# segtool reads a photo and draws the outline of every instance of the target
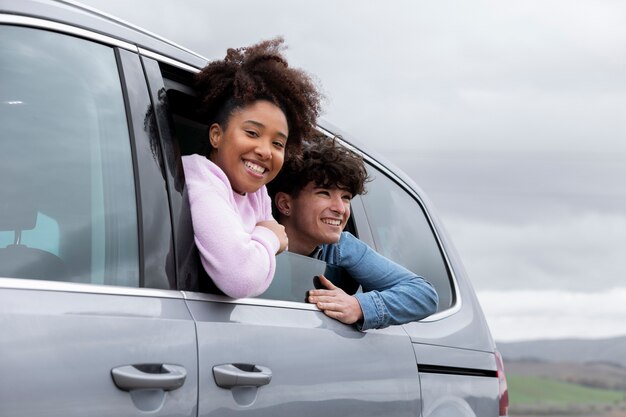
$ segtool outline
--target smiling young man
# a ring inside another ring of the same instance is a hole
[[[288,159],[275,180],[268,184],[275,208],[275,216],[285,228],[289,241],[289,251],[323,260],[327,263],[343,267],[353,279],[361,285],[363,292],[352,295],[346,293],[323,276],[319,280],[326,289],[316,289],[309,291],[308,301],[314,304],[327,315],[347,324],[356,323],[360,330],[376,328],[418,320],[433,314],[437,309],[438,297],[432,285],[412,272],[379,254],[367,245],[349,233],[343,231],[350,216],[350,202],[353,196],[365,193],[365,183],[368,178],[363,158],[332,140],[324,138],[304,143],[302,157]]]

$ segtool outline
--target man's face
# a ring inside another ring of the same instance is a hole
[[[302,189],[296,198],[292,198],[291,205],[290,222],[291,228],[290,233],[298,233],[298,240],[313,247],[323,244],[337,243],[350,215],[350,202],[353,196],[349,191],[337,188],[321,188],[311,182]]]

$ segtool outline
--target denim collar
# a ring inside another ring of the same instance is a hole
[[[321,246],[317,246],[308,256],[312,258],[318,259],[322,259],[322,246],[320,245]]]

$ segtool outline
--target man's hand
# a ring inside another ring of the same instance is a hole
[[[363,319],[363,313],[360,304],[356,298],[345,293],[342,289],[337,287],[324,276],[320,275],[320,282],[326,289],[309,290],[308,302],[314,304],[328,316],[346,324],[352,324]]]

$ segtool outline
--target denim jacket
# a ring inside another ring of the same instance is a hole
[[[364,330],[406,323],[424,318],[436,312],[438,303],[438,296],[432,285],[421,277],[381,255],[360,240],[347,232],[343,232],[338,243],[322,245],[320,252],[312,255],[330,264],[341,266],[361,285],[363,292],[354,294],[360,304],[364,317],[362,322],[357,324],[358,330]]]

